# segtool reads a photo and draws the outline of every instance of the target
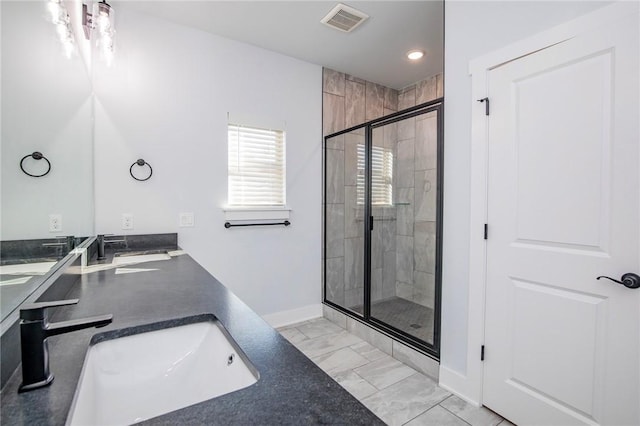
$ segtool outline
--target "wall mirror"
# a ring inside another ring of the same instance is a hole
[[[1,184],[0,275],[1,319],[5,319],[13,311],[56,269],[56,265],[74,246],[93,233],[93,135],[92,88],[88,70],[77,50],[67,57],[45,1],[4,1],[0,3],[1,13]],[[25,171],[33,175],[45,174],[50,163],[51,170],[42,177],[28,176],[21,168],[21,162]],[[38,160],[31,155],[36,151],[46,157]]]

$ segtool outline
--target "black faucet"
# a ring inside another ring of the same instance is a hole
[[[109,240],[105,240],[106,235],[113,235],[111,234],[98,234],[97,236],[98,248],[98,253],[97,260],[103,260],[106,258],[105,253],[105,245],[107,244],[111,244],[121,242],[126,242],[126,237],[125,239]]]
[[[61,258],[65,256],[75,248],[76,241],[74,236],[60,236],[55,238],[59,242],[51,243],[43,243],[42,246],[45,247],[57,247],[57,257]]]
[[[49,323],[47,309],[53,307],[77,304],[79,299],[34,303],[23,305],[20,310],[20,319],[22,370],[23,381],[19,388],[18,392],[25,392],[49,385],[55,379],[49,370],[48,337],[66,333],[91,327],[103,327],[112,322],[113,315],[109,314],[74,320],[65,321],[54,323]]]

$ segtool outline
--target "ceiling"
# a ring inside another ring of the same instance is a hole
[[[283,54],[339,71],[393,88],[399,89],[441,72],[443,68],[443,0],[417,1],[342,1],[347,5],[366,13],[370,18],[351,33],[342,33],[319,22],[339,1],[201,1],[179,0],[168,1],[154,0],[141,1],[133,0],[121,0],[112,2],[117,15],[117,7],[131,8],[144,13]],[[426,53],[425,57],[417,63],[410,62],[406,57],[406,52],[413,49],[423,49]]]

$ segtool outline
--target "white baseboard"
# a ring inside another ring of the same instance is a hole
[[[262,316],[262,318],[274,328],[282,327],[312,319],[323,317],[322,304],[313,304],[290,310],[277,312]]]
[[[439,379],[439,386],[466,401],[476,407],[481,405],[479,401],[480,400],[479,395],[473,395],[476,393],[470,389],[472,387],[468,377],[446,367],[440,364]]]

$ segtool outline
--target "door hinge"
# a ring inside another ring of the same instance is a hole
[[[485,103],[485,115],[488,116],[490,115],[490,102],[488,97],[484,97],[486,98],[478,99],[478,102]]]
[[[484,235],[484,239],[487,240],[488,238],[488,224],[485,223],[484,226],[484,231],[483,229]]]
[[[484,356],[485,351],[485,347],[483,344],[481,347],[481,361],[484,361],[485,354]]]

